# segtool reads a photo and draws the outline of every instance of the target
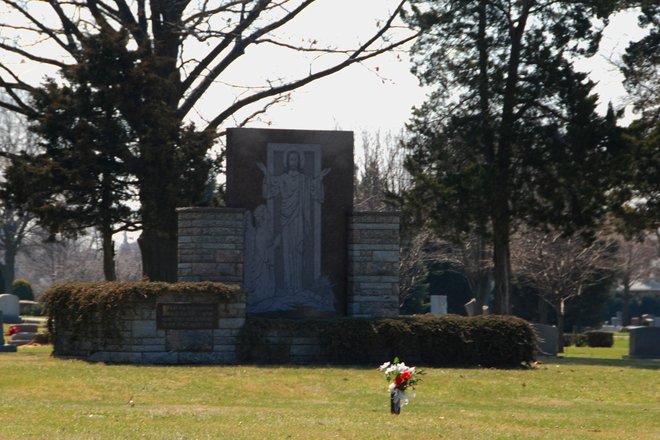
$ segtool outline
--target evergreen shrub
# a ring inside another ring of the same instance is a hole
[[[513,316],[480,316],[471,318],[455,315],[430,316],[421,315],[394,319],[352,319],[348,318],[327,320],[290,320],[255,318],[248,318],[239,338],[238,356],[240,362],[267,363],[287,363],[290,346],[286,343],[297,337],[318,337],[321,347],[318,362],[336,364],[371,365],[378,364],[397,356],[407,363],[430,366],[465,366],[506,367],[529,366],[534,359],[536,336],[528,322]]]
[[[587,337],[585,333],[564,333],[564,346],[567,347],[567,346],[586,347],[588,344]]]
[[[31,285],[28,280],[22,279],[16,279],[13,283],[12,288],[13,294],[17,296],[21,300],[34,301],[34,294]]]
[[[586,333],[587,343],[589,347],[603,347],[608,348],[613,346],[614,342],[613,333],[609,332],[597,331],[590,331]]]

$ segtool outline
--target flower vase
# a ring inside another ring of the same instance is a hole
[[[390,404],[391,414],[400,414],[401,408],[401,404],[400,393],[397,392],[397,390],[392,390],[390,393]]]

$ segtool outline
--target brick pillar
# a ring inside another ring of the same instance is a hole
[[[369,318],[386,317],[395,317],[399,315],[399,214],[395,212],[353,212],[349,218],[349,236],[348,253],[349,275],[348,284],[349,288],[347,312],[348,316]]]
[[[230,208],[178,208],[178,281],[213,281],[229,283],[242,283],[243,279],[244,221],[244,209]]]

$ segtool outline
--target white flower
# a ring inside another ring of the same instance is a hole
[[[378,370],[382,371],[389,367],[391,364],[390,362],[386,362],[382,364],[378,369]]]

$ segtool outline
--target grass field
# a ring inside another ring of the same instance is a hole
[[[417,395],[398,417],[390,415],[386,381],[375,368],[276,367],[238,366],[114,366],[51,358],[50,347],[20,348],[18,353],[0,353],[0,439],[177,439],[344,438],[367,439],[395,438],[410,439],[440,438],[451,439],[660,439],[660,360],[630,360],[622,358],[627,352],[627,336],[618,334],[614,348],[604,349],[571,347],[559,358],[545,358],[536,368],[528,370],[462,369],[428,369],[416,391]]]

